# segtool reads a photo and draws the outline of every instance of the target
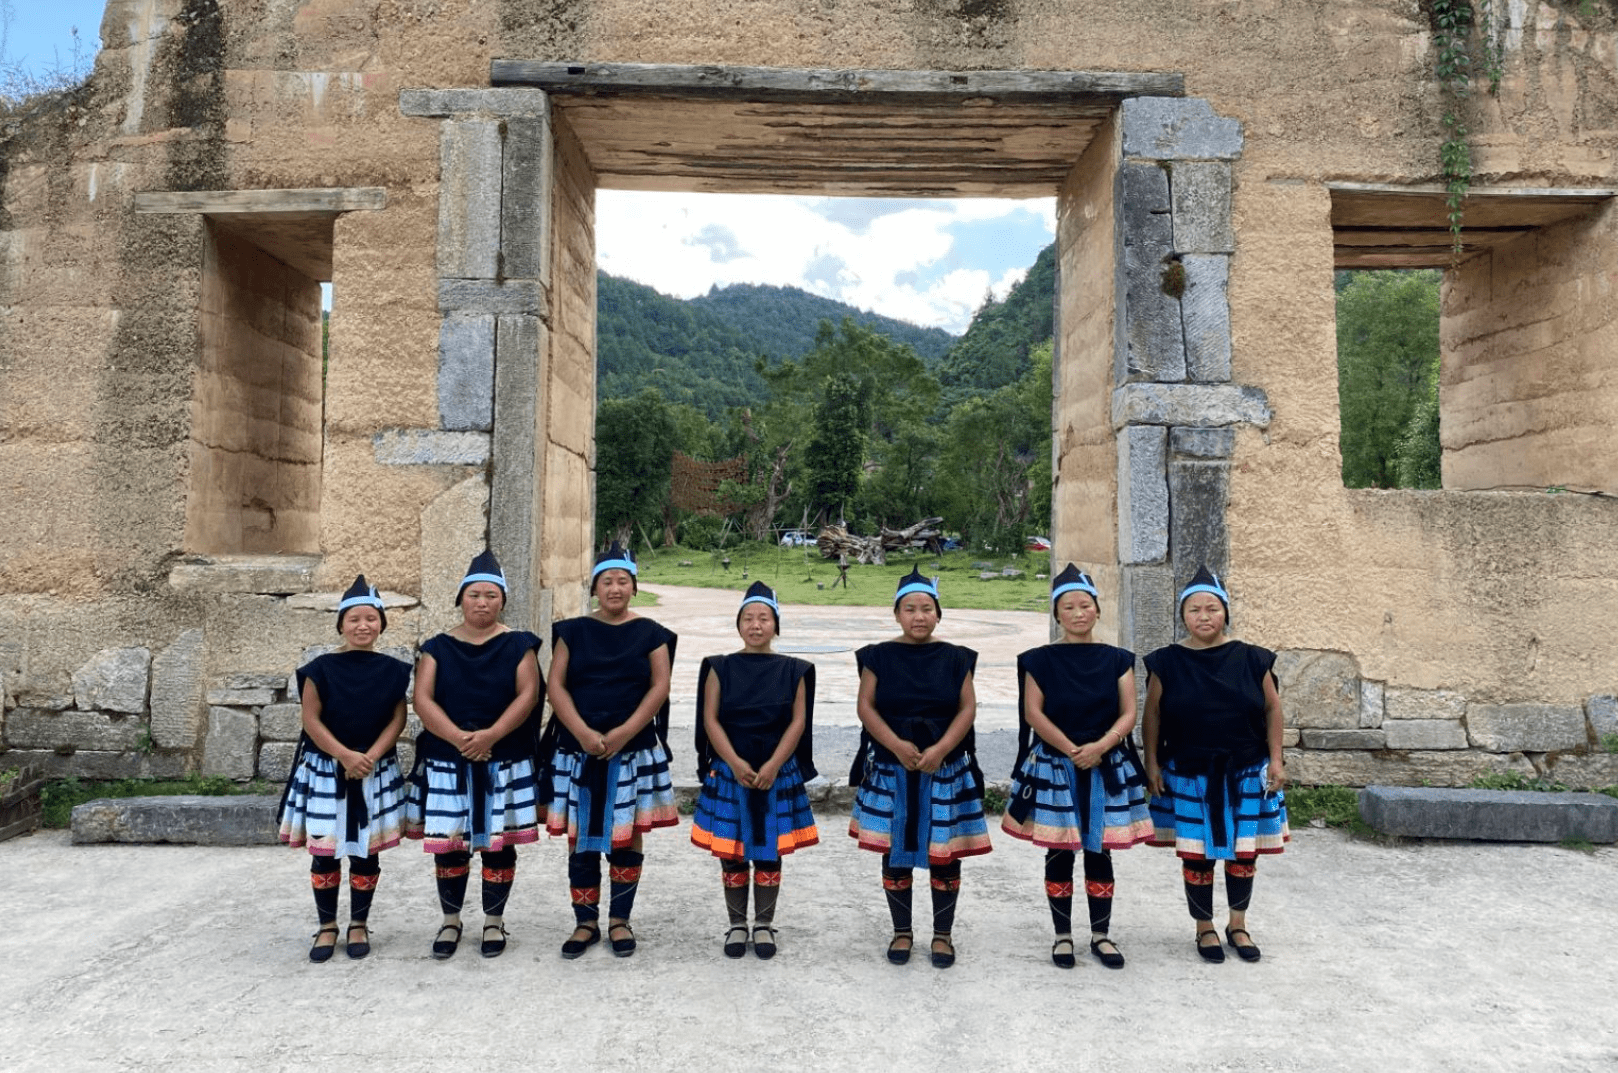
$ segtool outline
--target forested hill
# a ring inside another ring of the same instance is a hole
[[[1055,258],[1054,243],[1042,249],[1024,279],[1014,286],[1004,302],[992,303],[979,310],[963,337],[950,349],[936,370],[947,405],[964,398],[989,392],[1020,379],[1030,367],[1032,350],[1052,337],[1054,320]]]
[[[890,339],[910,346],[929,368],[935,367],[957,338],[942,329],[922,327],[869,312],[797,288],[756,284],[733,284],[723,288],[713,287],[707,294],[690,300],[691,307],[710,310],[749,338],[753,348],[776,360],[799,357],[814,348],[819,323],[824,320],[838,325],[845,317]]]

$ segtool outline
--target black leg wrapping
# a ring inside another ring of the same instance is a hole
[[[1083,855],[1086,886],[1086,896],[1092,934],[1105,934],[1109,931],[1115,882],[1112,858],[1108,852],[1095,853],[1086,850]]]
[[[910,931],[912,927],[913,883],[913,869],[888,867],[888,856],[883,854],[882,879],[894,932]]]
[[[755,924],[772,925],[779,893],[782,873],[779,861],[768,864],[754,864],[754,881]]]
[[[442,912],[448,917],[460,914],[465,899],[471,855],[464,850],[434,855],[437,887]]]
[[[1071,934],[1071,925],[1075,855],[1071,850],[1047,849],[1045,861],[1045,873],[1046,891],[1055,934],[1066,935]]]
[[[948,934],[952,931],[959,894],[961,878],[961,861],[954,861],[947,865],[935,865],[930,868],[930,880],[934,921],[933,929],[936,934]]]
[[[1182,873],[1189,912],[1193,919],[1200,921],[1211,921],[1213,917],[1213,882],[1214,862],[1209,860],[1182,860]]]
[[[341,876],[341,859],[336,857],[311,856],[310,873],[311,883],[319,924],[330,924],[336,922]]]
[[[568,859],[568,875],[571,898],[577,924],[583,925],[596,922],[599,918],[599,901],[601,882],[601,853],[592,851],[572,852]]]
[[[628,849],[615,849],[608,855],[610,890],[609,919],[628,921],[632,912],[645,854]]]
[[[381,869],[378,854],[365,857],[349,856],[351,905],[350,920],[362,923],[367,921]]]
[[[482,861],[481,890],[483,911],[486,916],[502,916],[513,885],[517,855],[515,847],[509,847],[499,851],[484,851],[481,855]]]
[[[722,880],[728,921],[731,926],[745,926],[747,922],[748,903],[749,867],[746,861],[721,860]]]
[[[1227,861],[1225,865],[1225,878],[1228,906],[1231,911],[1244,912],[1248,909],[1252,896],[1255,879],[1256,861]]]

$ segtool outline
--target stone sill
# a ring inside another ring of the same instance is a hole
[[[181,560],[171,570],[168,583],[176,590],[209,593],[231,593],[285,595],[307,593],[314,589],[316,572],[322,559],[318,556],[302,555],[214,556],[192,555]]]

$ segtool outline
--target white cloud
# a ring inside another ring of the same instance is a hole
[[[717,286],[743,282],[794,286],[889,316],[957,332],[964,329],[988,289],[1001,299],[1054,231],[1054,202],[987,199],[906,202],[755,195],[664,194],[604,190],[597,193],[597,259],[604,271],[641,282],[669,295],[690,298]],[[966,224],[980,230],[1001,220],[1027,249],[1006,250],[1005,244],[958,242],[951,230]]]

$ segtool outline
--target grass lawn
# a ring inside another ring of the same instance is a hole
[[[638,579],[651,584],[702,586],[743,592],[754,580],[761,580],[776,590],[779,601],[789,604],[843,606],[891,606],[899,578],[917,566],[927,576],[937,576],[943,606],[995,610],[1045,611],[1048,607],[1049,581],[1034,575],[1049,573],[1049,553],[1022,553],[1004,557],[960,550],[939,555],[891,553],[885,566],[850,564],[848,588],[831,586],[838,578],[837,562],[824,560],[815,548],[793,548],[750,542],[721,553],[677,548],[640,552]],[[1006,566],[1022,572],[1018,577],[1005,577],[1000,573]],[[725,555],[731,558],[728,571],[720,561]],[[979,578],[983,572],[997,575],[989,581]]]

